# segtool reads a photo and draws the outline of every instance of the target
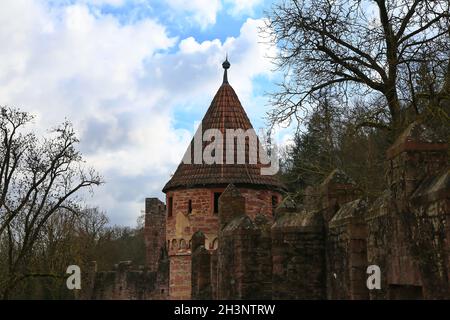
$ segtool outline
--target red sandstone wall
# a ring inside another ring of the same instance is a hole
[[[328,244],[327,289],[329,299],[369,299],[369,294],[366,285],[367,273],[366,275],[367,261],[366,243],[367,233],[365,223],[352,221],[348,221],[338,225],[330,227],[328,237]]]
[[[272,244],[271,248],[272,262],[272,299],[285,299],[289,300],[304,299],[326,299],[326,285],[324,228],[323,221],[319,212],[315,214],[315,218],[309,220],[308,216],[313,217],[310,213],[302,213],[288,212],[279,217],[277,222],[271,228],[271,238]]]
[[[146,198],[145,215],[145,221],[144,234],[146,249],[146,267],[152,272],[158,271],[161,255],[166,243],[165,226],[166,228],[166,209],[164,203],[156,198]]]
[[[214,192],[223,192],[226,188],[194,188],[171,191],[167,193],[166,203],[169,203],[168,198],[172,196],[173,200],[172,216],[167,216],[166,229],[166,239],[169,251],[170,260],[170,283],[169,294],[172,299],[191,299],[191,274],[190,270],[191,256],[191,250],[190,241],[193,234],[197,231],[202,231],[206,237],[205,242],[205,247],[210,250],[217,248],[218,221],[218,214],[213,213],[214,205]],[[281,195],[277,192],[266,190],[258,190],[246,188],[238,188],[242,195],[246,198],[245,205],[245,213],[253,219],[260,213],[269,217],[272,222],[272,196],[276,195],[281,202]],[[190,199],[192,203],[192,212],[188,214],[188,205]],[[189,264],[189,268],[179,267],[185,264]],[[179,258],[181,254],[183,258]]]
[[[213,213],[213,196],[214,192],[223,192],[225,188],[217,189],[196,188],[192,189],[178,190],[167,193],[167,197],[173,197],[173,212],[172,216],[167,218],[167,228],[166,239],[171,242],[169,249],[172,250],[172,241],[176,239],[176,251],[178,251],[182,238],[188,245],[192,234],[199,230],[205,234],[206,238],[206,247],[212,250],[212,245],[215,238],[217,238],[218,222],[218,215]],[[276,195],[281,202],[281,196],[279,193],[267,190],[257,190],[245,188],[238,188],[242,195],[246,198],[245,213],[253,219],[259,212],[267,216],[272,217],[272,195]],[[192,213],[188,215],[188,203],[190,199],[192,202]]]
[[[169,299],[173,300],[186,299],[191,299],[191,255],[186,253],[181,253],[179,254],[170,256],[169,293]]]

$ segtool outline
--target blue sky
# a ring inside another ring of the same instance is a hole
[[[163,200],[162,187],[176,168],[194,131],[194,123],[202,118],[221,83],[223,70],[220,65],[228,51],[231,64],[229,78],[256,129],[265,126],[264,116],[269,107],[264,92],[272,90],[277,77],[269,56],[276,54],[276,48],[262,40],[257,29],[263,25],[263,11],[271,4],[263,0],[169,0],[165,1],[123,0],[2,0],[0,14],[0,43],[9,44],[0,46],[0,104],[17,106],[37,115],[34,130],[41,133],[68,118],[73,122],[81,140],[80,147],[86,161],[104,176],[107,184],[95,190],[94,196],[88,199],[88,203],[106,210],[112,224],[133,225],[143,209],[144,197],[156,196]]]

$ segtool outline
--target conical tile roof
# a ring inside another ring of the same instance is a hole
[[[193,138],[187,152],[191,151],[191,163],[187,163],[181,162],[174,174],[164,187],[162,192],[166,192],[172,189],[197,187],[200,186],[212,186],[227,185],[232,183],[238,186],[243,185],[272,189],[285,189],[278,179],[275,175],[261,175],[261,167],[269,167],[269,165],[262,165],[258,155],[257,162],[252,164],[249,160],[250,140],[246,139],[243,146],[238,144],[239,140],[235,139],[234,151],[235,157],[233,164],[226,163],[226,157],[227,147],[232,148],[231,146],[227,146],[226,139],[227,129],[241,129],[245,131],[249,129],[253,129],[252,125],[234,90],[228,82],[227,71],[230,65],[226,60],[223,65],[225,70],[223,82],[213,99],[201,123],[202,137],[206,130],[211,129],[219,129],[223,136],[223,163],[206,164],[204,160],[197,164],[194,161],[194,149],[195,143]],[[244,164],[237,164],[237,158],[236,154],[237,148],[244,148],[246,156]],[[202,155],[204,149],[210,142],[202,142]],[[256,150],[261,146],[258,138],[256,141],[257,145]]]

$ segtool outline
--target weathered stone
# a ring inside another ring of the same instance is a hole
[[[281,196],[278,191],[230,185],[219,188],[188,188],[168,191],[167,197],[172,199],[171,215],[166,217],[167,210],[158,199],[147,199],[145,228],[147,267],[136,270],[129,261],[118,263],[114,272],[97,272],[94,264],[90,267],[85,278],[86,288],[81,296],[90,299],[307,299],[450,299],[450,176],[447,157],[447,145],[435,137],[428,128],[415,124],[407,129],[388,152],[387,188],[380,197],[370,204],[361,198],[356,183],[340,170],[334,170],[320,185],[306,189],[304,205],[299,207],[290,197],[281,202],[274,217],[273,202]],[[370,265],[377,265],[381,271],[381,289],[368,290],[366,269]],[[222,193],[219,199],[218,213],[214,213],[214,193]]]

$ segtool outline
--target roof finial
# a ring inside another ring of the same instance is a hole
[[[223,83],[227,83],[228,85],[227,70],[228,69],[230,68],[230,64],[228,60],[228,54],[226,54],[226,58],[222,65],[222,66],[224,69]]]

